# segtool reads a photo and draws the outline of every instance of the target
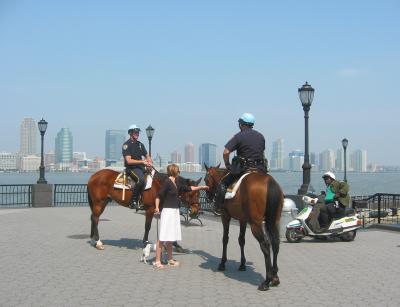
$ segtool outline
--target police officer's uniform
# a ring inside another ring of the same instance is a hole
[[[249,129],[245,129],[233,136],[231,140],[229,140],[225,146],[225,148],[232,152],[236,150],[238,163],[242,166],[242,172],[250,168],[254,168],[261,171],[265,171],[264,161],[265,139],[263,135],[259,132],[250,128]],[[240,174],[240,172],[235,174],[235,170],[233,170],[234,175]]]
[[[248,170],[253,169],[266,173],[266,169],[264,156],[265,144],[265,138],[261,133],[251,128],[247,128],[237,133],[226,143],[225,148],[231,152],[236,150],[237,156],[232,159],[232,164],[229,168],[229,172],[227,176],[223,178],[219,187],[219,191],[217,192],[216,207],[222,206],[227,188],[236,178]]]
[[[144,186],[144,165],[140,164],[136,164],[132,165],[128,164],[124,157],[124,163],[126,170],[127,174],[135,181],[135,186],[133,190],[132,200],[133,202],[138,200],[138,196],[142,193]],[[133,141],[132,139],[128,139],[122,146],[122,156],[131,156],[132,159],[137,160],[142,160],[142,156],[147,157],[147,151],[145,147],[141,142],[137,140]]]

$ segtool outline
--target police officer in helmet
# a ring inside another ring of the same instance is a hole
[[[144,177],[145,167],[152,167],[152,160],[145,147],[142,143],[138,140],[140,131],[141,131],[139,127],[135,125],[131,125],[128,129],[128,133],[130,137],[122,146],[122,154],[124,158],[124,162],[127,174],[134,180],[135,184],[132,191],[132,198],[130,206],[131,209],[134,209],[138,207],[138,200],[144,189]]]
[[[216,209],[221,209],[223,204],[227,187],[238,177],[247,171],[252,170],[256,170],[265,173],[267,172],[266,165],[266,161],[264,156],[265,146],[265,138],[261,133],[253,129],[255,121],[255,116],[249,113],[243,113],[238,120],[240,132],[234,135],[226,144],[223,153],[223,157],[226,168],[231,172],[223,179],[217,192],[216,201],[215,203]],[[229,160],[229,155],[236,150],[236,157],[234,157],[231,164]]]

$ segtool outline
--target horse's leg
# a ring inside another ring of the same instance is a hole
[[[149,207],[146,211],[145,228],[144,236],[143,237],[143,246],[145,247],[148,241],[148,238],[151,227],[152,221],[154,214],[154,209],[153,207]],[[157,235],[158,237],[158,234]]]
[[[99,237],[98,226],[100,216],[103,212],[106,206],[107,202],[107,201],[103,202],[99,201],[94,201],[93,204],[91,219],[91,224],[92,222],[91,229],[91,237],[92,243],[97,249],[102,250],[104,249],[104,246]]]
[[[251,230],[255,238],[256,238],[260,245],[260,247],[264,255],[266,271],[266,277],[265,281],[261,283],[258,289],[262,291],[265,291],[269,289],[269,285],[272,279],[272,270],[270,250],[270,246],[271,246],[269,237],[265,229],[265,227],[264,222],[260,224],[251,224]]]
[[[280,243],[279,230],[278,225],[274,225],[270,227],[266,225],[267,229],[267,231],[270,235],[271,244],[273,253],[272,275],[271,287],[272,286],[276,286],[280,284],[280,281],[278,275],[278,270],[277,259],[279,251]]]
[[[240,232],[239,236],[238,241],[240,247],[241,253],[241,260],[239,268],[239,271],[246,271],[246,260],[244,252],[245,240],[246,227],[247,223],[245,222],[240,222]]]
[[[224,271],[225,269],[225,264],[227,260],[227,246],[229,239],[229,229],[230,221],[231,217],[228,215],[226,211],[225,210],[221,216],[221,218],[223,226],[223,249],[221,261],[218,267],[219,272],[220,271]]]

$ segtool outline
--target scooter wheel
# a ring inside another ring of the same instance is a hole
[[[356,236],[356,230],[348,232],[342,234],[341,236],[340,234],[340,239],[345,242],[349,242],[354,240]]]
[[[293,229],[287,229],[286,232],[286,238],[289,243],[296,243],[300,242],[302,238],[297,235],[295,230]]]

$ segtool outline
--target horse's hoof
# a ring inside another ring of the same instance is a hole
[[[266,282],[261,283],[258,288],[258,290],[262,291],[266,291],[269,290],[269,282],[264,281]]]
[[[225,271],[225,264],[223,264],[221,263],[218,267],[218,271]]]
[[[102,244],[96,244],[95,248],[96,246],[96,249],[100,250],[104,250],[104,245]]]
[[[244,265],[240,265],[238,269],[240,271],[246,271],[246,265],[242,264]]]
[[[99,240],[98,240],[95,245],[95,248],[99,250],[104,250],[104,246],[102,242]]]
[[[272,276],[271,286],[278,286],[280,283],[279,277],[278,276],[274,276],[273,278]]]

